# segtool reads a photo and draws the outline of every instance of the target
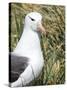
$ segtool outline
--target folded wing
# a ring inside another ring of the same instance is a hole
[[[14,54],[9,54],[9,81],[10,83],[15,81],[19,78],[20,74],[24,72],[24,71],[27,67],[29,63],[29,58],[21,56],[13,55]]]

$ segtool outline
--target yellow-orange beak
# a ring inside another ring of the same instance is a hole
[[[37,27],[38,31],[45,33],[43,34],[46,35],[46,31],[42,24],[40,23],[42,22],[38,22],[38,26]]]

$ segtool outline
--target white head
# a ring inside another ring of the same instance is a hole
[[[41,21],[42,23],[42,15],[40,13],[36,12],[32,12],[28,14],[27,14],[25,18],[25,27],[30,28],[31,28],[31,30],[38,32],[38,31],[46,33],[45,32],[44,26],[43,28]]]

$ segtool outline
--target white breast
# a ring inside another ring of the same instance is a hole
[[[36,75],[34,76],[38,76],[38,75],[41,70],[43,66],[43,58],[41,49],[40,45],[40,41],[39,37],[37,33],[32,31],[33,30],[26,31],[28,30],[24,30],[24,31],[19,42],[18,43],[18,44],[13,53],[14,54],[16,54],[20,56],[24,56],[30,58],[30,63],[32,66],[36,74]],[[37,72],[38,73],[36,73],[36,72]]]

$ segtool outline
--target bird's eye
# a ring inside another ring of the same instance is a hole
[[[34,19],[29,16],[29,18],[33,21],[35,21],[35,19]]]

